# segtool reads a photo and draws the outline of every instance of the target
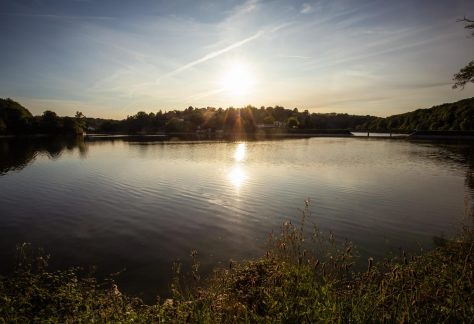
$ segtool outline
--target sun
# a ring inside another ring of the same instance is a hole
[[[241,97],[247,95],[251,93],[255,84],[255,79],[254,75],[251,70],[248,66],[240,62],[234,62],[229,64],[226,69],[221,80],[221,85],[223,90],[230,95],[236,97]]]

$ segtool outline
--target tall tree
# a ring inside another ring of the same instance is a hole
[[[474,83],[474,60],[470,61],[465,67],[461,68],[459,72],[454,75],[453,79],[454,83],[453,88],[455,89],[459,87],[464,88],[467,83]],[[470,19],[465,18],[461,20],[458,20],[466,23],[465,28],[466,29],[468,29],[470,34],[474,37],[474,20],[470,20]]]

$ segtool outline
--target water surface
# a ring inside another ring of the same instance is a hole
[[[311,200],[312,222],[342,238],[353,240],[363,257],[369,255],[379,258],[401,248],[410,251],[433,247],[433,236],[450,237],[458,231],[465,214],[465,206],[473,194],[474,149],[470,142],[417,142],[402,140],[359,138],[318,138],[247,142],[172,142],[156,138],[139,139],[123,137],[112,139],[60,140],[32,140],[4,139],[0,141],[0,247],[1,272],[9,272],[15,244],[26,241],[44,249],[53,255],[51,267],[64,267],[70,265],[96,265],[99,276],[127,269],[117,278],[123,290],[148,298],[165,291],[170,279],[172,262],[179,259],[188,265],[190,250],[197,249],[204,272],[231,259],[239,260],[260,255],[264,252],[266,236],[285,220],[298,220],[306,198]]]

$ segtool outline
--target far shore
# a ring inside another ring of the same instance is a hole
[[[298,138],[321,137],[344,137],[386,139],[447,139],[474,140],[474,131],[415,131],[411,133],[392,132],[388,131],[346,130],[306,129],[271,129],[263,131],[258,131],[254,133],[236,132],[221,132],[217,131],[211,132],[172,132],[127,134],[121,133],[90,133],[78,134],[78,136],[88,138],[115,138],[124,137],[128,138],[132,137],[149,138],[167,138],[180,137],[192,139],[224,140],[235,139],[249,139]],[[30,134],[14,135],[10,134],[8,135],[0,135],[0,139],[13,138],[45,138],[58,135],[38,134]],[[70,137],[74,135],[59,135],[62,137],[66,136]]]

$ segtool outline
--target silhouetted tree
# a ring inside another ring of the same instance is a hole
[[[295,117],[290,117],[289,119],[288,117],[287,124],[289,128],[294,128],[298,127],[299,123],[297,118]]]
[[[75,123],[76,133],[81,133],[86,130],[86,126],[87,122],[86,123],[86,118],[82,112],[78,111],[76,111],[75,116]]]
[[[31,126],[33,117],[31,113],[24,107],[10,98],[5,99],[0,99],[0,133],[20,134],[27,133],[31,131]]]
[[[165,130],[168,132],[180,132],[184,130],[184,121],[181,119],[174,117],[167,122],[165,126]]]
[[[2,118],[0,118],[0,134],[2,134],[6,133],[6,125]]]
[[[453,80],[455,82],[453,86],[454,89],[459,87],[464,88],[467,83],[474,83],[474,60],[470,62],[457,73],[454,75]],[[470,20],[470,19],[465,18],[461,20],[458,20],[466,23],[465,28],[466,29],[470,30],[471,36],[474,36],[474,20]]]
[[[263,120],[264,124],[273,124],[275,122],[275,118],[272,116],[266,116]]]
[[[48,134],[59,133],[61,128],[61,123],[60,119],[55,112],[48,110],[43,112],[42,119],[41,117],[40,127],[43,132]]]

